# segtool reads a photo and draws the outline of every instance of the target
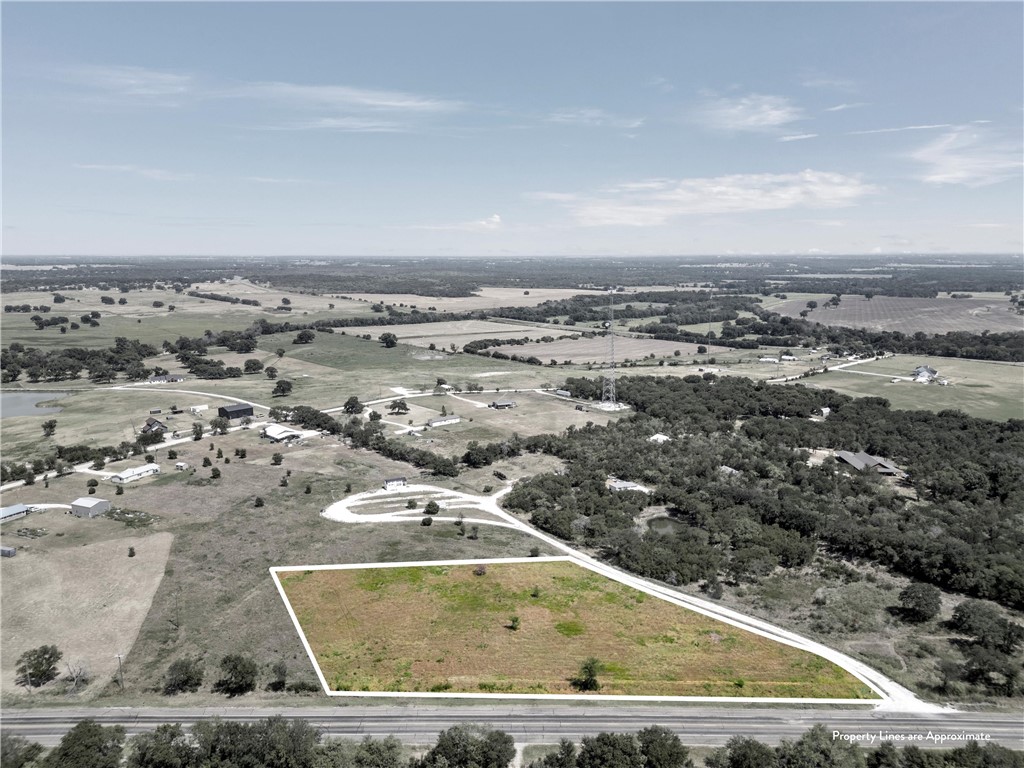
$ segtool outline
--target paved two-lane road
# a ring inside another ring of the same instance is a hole
[[[650,725],[664,725],[678,734],[690,746],[721,746],[734,735],[749,736],[770,744],[798,737],[817,722],[844,734],[874,734],[875,740],[862,742],[877,747],[879,732],[905,745],[913,743],[923,748],[962,746],[962,734],[987,734],[990,740],[1013,749],[1024,750],[1024,716],[1019,713],[947,713],[913,714],[858,710],[657,705],[623,705],[478,704],[467,706],[429,703],[377,706],[355,705],[327,707],[236,708],[220,707],[190,708],[82,708],[3,710],[2,730],[51,746],[79,720],[91,717],[105,725],[123,725],[130,735],[152,730],[161,724],[179,722],[186,726],[215,717],[247,723],[275,715],[304,718],[330,737],[396,736],[406,743],[425,744],[433,742],[441,730],[460,723],[484,723],[510,733],[518,744],[555,743],[562,737],[574,739],[604,731],[634,731]],[[929,734],[954,738],[943,743],[931,739]]]

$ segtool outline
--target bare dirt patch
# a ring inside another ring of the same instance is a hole
[[[101,687],[117,672],[116,653],[127,654],[133,645],[162,578],[173,538],[172,533],[162,532],[145,536],[123,537],[76,547],[52,546],[54,542],[35,543],[2,564],[2,585],[3,651],[0,682],[5,695],[13,691],[17,658],[25,651],[46,644],[54,644],[64,653],[64,661],[87,666],[94,680],[93,687]],[[82,523],[97,526],[117,524],[93,520]],[[135,547],[136,556],[128,557],[128,547]]]

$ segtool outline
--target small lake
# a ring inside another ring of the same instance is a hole
[[[36,407],[37,403],[56,399],[65,396],[69,392],[58,392],[54,391],[48,392],[38,391],[34,392],[22,391],[0,391],[0,418],[41,415],[60,412],[63,408],[57,407]]]
[[[682,529],[688,527],[686,523],[671,517],[664,516],[660,516],[651,519],[647,523],[648,529],[659,534],[666,535],[674,535]]]

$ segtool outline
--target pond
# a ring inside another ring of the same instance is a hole
[[[0,418],[41,415],[60,412],[63,408],[57,407],[36,407],[36,403],[54,400],[69,394],[68,392],[43,391],[0,391]]]
[[[664,516],[661,516],[650,519],[647,523],[648,529],[659,534],[666,535],[672,535],[687,527],[687,524],[672,517]]]

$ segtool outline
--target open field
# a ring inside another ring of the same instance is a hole
[[[536,306],[546,301],[568,298],[579,295],[599,295],[605,292],[582,289],[568,288],[529,288],[527,296],[521,288],[493,287],[484,286],[479,289],[474,296],[464,297],[433,297],[411,294],[344,293],[347,297],[361,302],[380,303],[397,306],[401,304],[424,311],[430,307],[435,307],[437,311],[460,312],[507,306]]]
[[[936,411],[958,409],[976,417],[1003,420],[1024,417],[1024,365],[949,358],[906,355],[898,355],[840,371],[832,371],[803,381],[804,385],[825,387],[854,396],[876,396],[888,399],[893,408]],[[929,365],[952,383],[949,387],[935,384],[917,384],[907,381],[892,383],[890,377],[907,376],[919,365]]]
[[[492,563],[478,576],[471,565],[278,572],[281,584],[332,690],[554,693],[575,693],[570,683],[585,658],[596,657],[602,662],[601,693],[627,695],[718,695],[871,698],[866,686],[825,660],[699,616],[567,562]],[[522,625],[513,631],[508,624],[517,615]]]
[[[875,296],[870,301],[859,295],[844,295],[838,308],[828,309],[823,306],[830,296],[818,294],[809,296],[818,302],[819,307],[813,310],[807,319],[821,324],[911,333],[921,331],[931,334],[959,331],[978,333],[987,330],[991,332],[1024,331],[1024,318],[1009,311],[1008,297],[959,299],[941,297],[933,299],[883,296]],[[789,300],[767,308],[787,316],[798,317],[809,299],[790,296]]]
[[[82,520],[58,510],[49,510],[3,525],[3,544],[20,548],[16,557],[2,559],[2,586],[3,655],[0,670],[0,689],[6,697],[15,687],[15,663],[21,654],[40,645],[55,645],[65,654],[60,667],[62,675],[67,673],[66,664],[85,667],[100,686],[115,676],[118,664],[115,653],[125,654],[132,647],[164,573],[173,538],[169,532],[138,536],[118,522],[104,519]],[[14,531],[23,526],[48,529],[49,535],[36,539],[19,538]],[[128,557],[129,547],[135,547],[136,556]]]
[[[465,344],[475,340],[488,338],[517,339],[527,337],[534,339],[547,335],[556,336],[570,331],[555,328],[549,329],[545,326],[478,320],[466,320],[396,326],[392,329],[402,343],[425,347],[432,343],[442,350],[450,350],[453,343],[459,352]]]
[[[135,544],[139,556],[127,559],[128,537],[139,538],[139,530],[175,536],[166,563],[160,560],[157,572],[164,575],[133,646],[111,647],[110,653],[125,652],[125,695],[99,683],[89,687],[84,697],[110,704],[135,705],[170,701],[154,692],[171,661],[189,654],[204,657],[208,675],[201,692],[174,698],[175,703],[223,702],[225,698],[210,692],[220,658],[227,653],[248,653],[261,665],[262,685],[269,679],[265,669],[278,660],[287,661],[290,679],[312,679],[312,670],[267,569],[291,563],[340,563],[528,555],[537,540],[506,528],[485,528],[476,540],[459,535],[455,525],[341,525],[318,514],[350,485],[353,493],[380,487],[383,477],[419,474],[405,465],[366,451],[349,449],[334,441],[317,439],[291,449],[259,439],[254,431],[239,431],[213,440],[231,462],[216,458],[208,439],[177,447],[178,458],[199,469],[194,473],[171,470],[163,449],[156,452],[166,474],[126,486],[121,497],[102,479],[100,496],[129,509],[144,511],[159,517],[149,528],[133,530],[107,519],[81,520],[55,512],[36,513],[3,528],[3,543],[30,541],[15,537],[13,530],[24,525],[48,527],[53,533],[29,544],[49,547],[46,562],[55,563],[56,552],[90,553],[81,543],[112,541],[108,560],[135,564],[150,556],[149,544]],[[65,503],[85,493],[86,476],[74,475],[4,493],[3,503]],[[21,551],[16,558],[3,561],[5,626],[4,664],[12,663],[7,641],[7,584],[22,584],[9,575],[31,560]],[[87,641],[93,629],[86,620],[66,640],[67,648]],[[105,599],[113,610],[115,593],[104,582],[82,600]],[[210,469],[199,467],[206,456],[224,473],[220,480],[210,480]],[[56,535],[58,521],[90,538]],[[244,700],[290,698],[286,695],[260,692]],[[63,568],[53,571],[65,584],[76,571]],[[21,693],[4,691],[5,705],[18,703]],[[282,466],[271,466],[273,452],[285,455]],[[61,698],[45,689],[30,698]],[[237,447],[247,448],[246,460],[233,456]],[[254,508],[255,496],[265,499],[265,507]],[[290,470],[289,486],[279,485]]]
[[[629,415],[631,410],[612,414],[593,409],[588,404],[583,412],[575,410],[576,400],[532,392],[512,392],[495,395],[465,393],[460,395],[434,396],[409,400],[410,413],[402,416],[385,416],[386,419],[404,424],[410,419],[420,426],[428,419],[438,417],[443,406],[449,414],[457,414],[464,420],[458,423],[433,428],[399,437],[402,441],[444,455],[463,454],[471,440],[482,444],[507,440],[515,433],[524,436],[547,433],[559,433],[571,426],[579,428],[589,423],[604,425],[609,421]],[[496,399],[513,398],[519,406],[505,411],[471,405],[472,402],[484,406]]]
[[[180,336],[200,337],[206,330],[219,331],[228,329],[241,330],[256,320],[308,322],[319,319],[373,314],[365,303],[262,288],[243,282],[198,284],[198,291],[260,300],[263,306],[258,307],[192,297],[169,290],[133,290],[127,293],[92,289],[59,291],[68,300],[61,304],[53,303],[53,292],[3,292],[1,304],[49,305],[52,309],[47,317],[62,315],[82,326],[63,335],[56,326],[37,331],[29,318],[36,313],[3,313],[3,345],[16,342],[45,349],[52,347],[110,347],[116,337],[123,336],[159,347],[164,340],[174,341]],[[99,327],[94,328],[80,323],[80,316],[92,311],[100,311]],[[282,298],[288,298],[293,308],[291,312],[275,311]],[[102,304],[101,295],[126,300],[127,304]],[[162,307],[153,307],[155,301],[164,303]]]
[[[571,360],[574,364],[603,363],[609,359],[609,340],[603,336],[596,336],[592,338],[569,339],[520,347],[501,347],[492,349],[507,354],[526,354],[535,356],[546,362],[552,359],[560,361]],[[618,362],[641,359],[651,355],[661,358],[672,358],[678,350],[680,357],[688,359],[693,358],[697,353],[697,344],[692,344],[646,338],[635,338],[617,335],[615,341],[615,354]],[[708,345],[708,355],[732,351],[727,348]]]

